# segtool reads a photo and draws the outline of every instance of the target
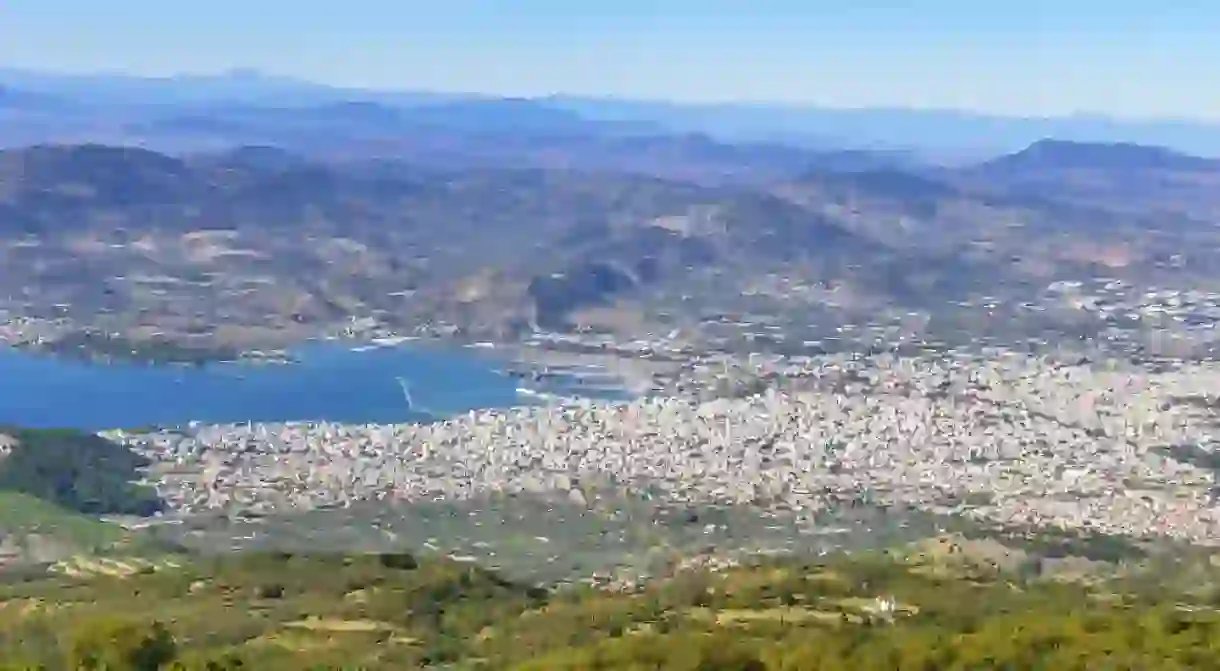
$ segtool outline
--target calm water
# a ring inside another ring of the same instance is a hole
[[[264,365],[218,364],[200,368],[130,364],[95,364],[33,355],[0,348],[0,422],[35,427],[69,427],[94,430],[107,428],[181,424],[194,420],[210,423],[253,421],[326,420],[354,423],[415,421],[422,417],[408,410],[397,376],[408,379],[415,406],[442,416],[481,407],[501,407],[520,403],[516,394],[517,381],[498,373],[493,362],[467,351],[414,350],[403,348],[384,348],[355,352],[344,346],[319,344],[294,351],[300,363],[292,365]]]

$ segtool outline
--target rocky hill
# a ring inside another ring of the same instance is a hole
[[[1090,143],[1043,140],[1015,153],[997,158],[961,172],[968,182],[992,187],[1017,197],[1055,199],[1114,210],[1169,213],[1207,220],[1220,213],[1220,200],[1216,188],[1220,183],[1220,160],[1193,156],[1165,148],[1123,143]]]

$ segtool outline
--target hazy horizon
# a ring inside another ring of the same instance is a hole
[[[534,94],[518,94],[481,90],[403,87],[353,86],[241,66],[232,66],[210,71],[186,71],[167,74],[146,74],[117,70],[58,70],[45,68],[13,67],[0,64],[0,87],[8,85],[15,89],[22,89],[21,85],[13,86],[4,80],[5,73],[19,73],[42,78],[123,79],[160,83],[199,81],[236,81],[246,78],[359,93],[382,94],[409,93],[436,94],[510,100],[516,99],[543,102],[549,99],[575,99],[592,101],[634,103],[681,108],[694,107],[720,107],[786,109],[798,111],[928,113],[983,118],[997,118],[1029,121],[1071,119],[1138,123],[1145,122],[1182,123],[1220,125],[1220,118],[1159,115],[1133,116],[1094,110],[1084,110],[1039,114],[1014,111],[992,111],[955,107],[931,106],[904,106],[895,104],[849,105],[812,101],[711,99],[705,100],[683,100],[612,94],[557,92]],[[363,102],[353,98],[350,102]]]
[[[1208,37],[1220,32],[1220,15],[1205,8],[1080,0],[1069,7],[1045,1],[984,7],[958,0],[931,0],[911,10],[821,1],[778,0],[750,10],[727,0],[674,0],[661,6],[637,0],[594,6],[543,0],[453,0],[443,4],[357,0],[336,7],[268,0],[255,4],[226,0],[173,8],[147,0],[93,3],[82,0],[46,0],[0,9],[0,66],[51,72],[162,77],[250,70],[343,88],[474,93],[533,98],[557,95],[693,104],[759,104],[840,109],[936,110],[1018,118],[1103,117],[1124,120],[1220,121],[1220,90],[1206,85],[1220,60],[1220,45]]]

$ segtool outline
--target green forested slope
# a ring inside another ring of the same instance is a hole
[[[0,460],[0,492],[20,492],[67,509],[90,515],[120,514],[149,515],[161,509],[162,503],[152,488],[132,484],[139,476],[139,469],[147,465],[147,461],[127,448],[96,435],[70,430],[36,430],[0,426],[0,432],[17,440],[17,445]]]

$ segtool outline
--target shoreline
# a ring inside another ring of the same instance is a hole
[[[92,432],[125,427],[179,427],[192,423],[300,421],[365,423],[426,422],[449,419],[472,410],[540,407],[589,400],[628,401],[644,395],[651,379],[645,370],[619,363],[614,359],[564,356],[536,348],[476,345],[423,337],[417,340],[372,343],[345,339],[311,340],[284,352],[291,362],[271,364],[251,360],[194,366],[178,364],[89,359],[15,348],[0,353],[0,365],[9,381],[3,394],[14,400],[4,415],[12,423],[44,428],[74,428]],[[141,387],[134,405],[85,407],[79,411],[56,413],[53,406],[78,375],[89,379],[86,395],[110,396],[115,391],[125,398],[135,386]],[[398,413],[392,407],[403,401],[393,369],[399,367],[419,403]],[[211,401],[191,391],[206,388],[225,396],[249,397],[253,406]],[[305,388],[338,400],[317,402]],[[26,410],[20,400],[23,396],[38,399]],[[174,396],[162,405],[150,399]],[[539,377],[531,378],[529,371],[540,371]]]
[[[629,399],[653,394],[664,387],[658,376],[678,370],[678,363],[649,359],[626,352],[607,351],[601,352],[577,351],[526,340],[481,340],[432,332],[406,335],[398,331],[380,328],[357,331],[326,329],[310,333],[286,330],[277,337],[258,340],[169,337],[163,334],[146,337],[100,331],[95,328],[60,322],[47,323],[35,339],[28,330],[37,320],[18,320],[25,328],[0,329],[1,346],[18,353],[101,366],[120,366],[205,368],[216,366],[261,367],[299,365],[313,348],[340,348],[354,353],[391,348],[408,348],[417,352],[458,352],[485,362],[498,373],[522,380],[520,388],[527,398],[534,392],[555,393],[562,396],[602,398],[615,396]]]
[[[541,372],[548,376],[553,373],[575,378],[619,378],[624,389],[637,396],[651,389],[655,369],[674,365],[610,353],[602,354],[571,352],[512,342],[470,342],[454,339],[406,336],[365,338],[343,338],[329,337],[309,338],[279,347],[238,350],[181,349],[200,355],[192,358],[123,355],[84,348],[58,349],[28,342],[2,342],[0,349],[19,354],[79,363],[103,365],[185,366],[236,365],[250,366],[299,364],[303,353],[316,348],[334,348],[354,353],[403,348],[421,352],[458,352],[494,364],[505,374]],[[174,349],[179,347],[171,343],[155,343]]]

